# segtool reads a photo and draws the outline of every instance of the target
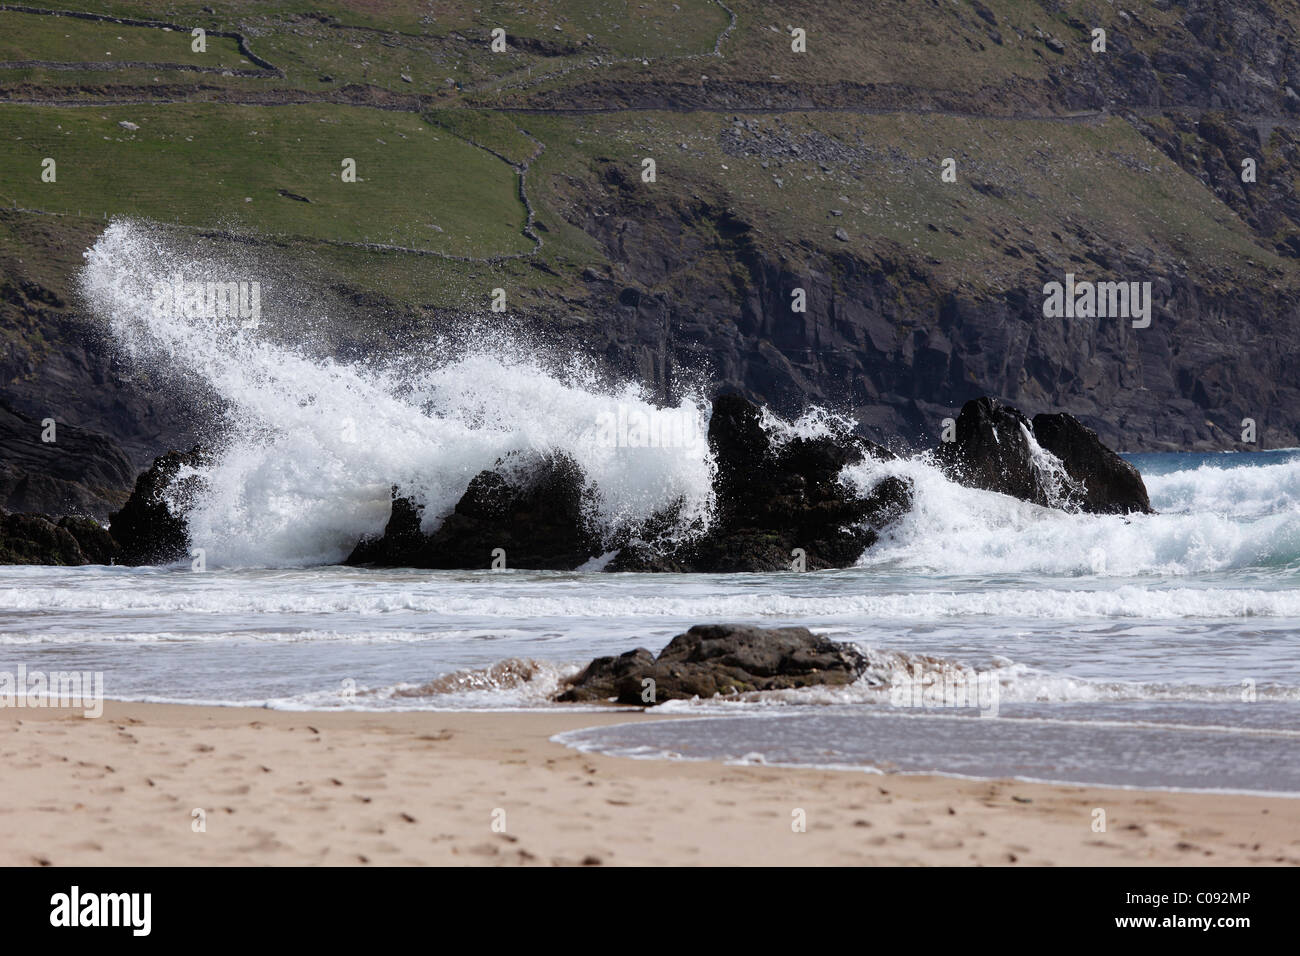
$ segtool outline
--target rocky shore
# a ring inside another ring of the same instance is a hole
[[[107,528],[89,516],[57,516],[35,513],[11,513],[0,510],[0,564],[64,565],[111,564],[139,566],[172,563],[189,553],[189,533],[183,505],[196,486],[196,476],[191,473],[182,475],[182,468],[200,465],[205,458],[198,447],[187,453],[172,451],[155,459],[154,464],[137,478],[133,491],[121,510],[111,514]]]
[[[473,478],[450,514],[432,531],[422,530],[424,505],[394,486],[392,512],[383,533],[359,541],[346,562],[351,565],[443,569],[489,568],[498,554],[509,568],[570,571],[596,562],[602,570],[656,572],[753,572],[851,567],[889,525],[911,509],[914,492],[909,479],[886,474],[864,491],[843,480],[846,467],[897,457],[843,425],[828,425],[819,433],[777,439],[763,426],[761,409],[736,393],[716,397],[707,433],[715,465],[713,516],[707,527],[681,529],[674,508],[646,517],[638,527],[607,540],[590,524],[583,505],[597,490],[576,462],[562,454],[509,456]],[[1103,514],[1151,513],[1150,503],[1140,474],[1070,414],[1040,414],[1031,421],[1020,411],[989,397],[968,401],[932,457],[951,480],[1055,509]],[[105,529],[89,517],[0,512],[0,564],[166,564],[187,557],[190,548],[185,505],[201,489],[203,450],[162,454],[136,481],[133,492]]]

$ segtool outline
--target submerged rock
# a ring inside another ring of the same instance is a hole
[[[172,451],[155,459],[151,467],[138,477],[133,491],[123,508],[110,516],[110,533],[120,548],[119,563],[130,565],[161,564],[179,560],[189,554],[188,524],[181,507],[172,508],[187,503],[199,489],[199,479],[192,475],[177,481],[182,467],[196,467],[206,462],[205,453],[197,446],[188,452]]]
[[[739,625],[697,625],[673,638],[657,658],[642,647],[617,656],[596,658],[554,697],[557,701],[578,702],[614,700],[622,704],[657,704],[669,700],[821,685],[842,686],[855,682],[867,668],[867,658],[854,648],[816,635],[801,627],[765,629]]]

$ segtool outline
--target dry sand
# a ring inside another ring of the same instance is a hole
[[[108,702],[99,720],[56,710],[0,709],[0,865],[492,864],[505,865],[871,864],[1100,865],[1151,864],[1300,864],[1300,799],[1134,791],[663,761],[644,761],[584,755],[547,740],[554,733],[584,726],[655,718],[633,713],[304,713]],[[1107,832],[1093,832],[1094,808],[1106,810]],[[806,813],[806,832],[793,832],[794,810]],[[195,832],[195,809],[204,810],[204,832]]]

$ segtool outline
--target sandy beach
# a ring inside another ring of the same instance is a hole
[[[646,761],[585,755],[548,740],[557,732],[596,724],[655,719],[638,713],[330,713],[107,702],[99,720],[57,710],[1,709],[0,864],[9,865],[782,865],[1235,865],[1300,864],[1300,799],[1137,791],[668,761]],[[1093,830],[1095,809],[1105,809],[1106,832]],[[793,829],[801,809],[807,831]]]

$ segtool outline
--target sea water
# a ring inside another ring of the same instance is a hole
[[[191,378],[213,397],[212,464],[200,470],[205,490],[187,506],[193,541],[207,568],[0,567],[0,670],[102,672],[109,698],[309,709],[548,709],[553,692],[588,659],[641,646],[656,651],[694,623],[801,625],[868,652],[869,672],[855,685],[665,704],[661,710],[696,719],[608,726],[561,735],[569,746],[633,757],[703,759],[1136,786],[1300,793],[1300,450],[1127,456],[1143,473],[1156,515],[1094,516],[1048,509],[951,483],[924,456],[852,466],[842,478],[865,491],[888,474],[906,476],[915,488],[915,506],[851,569],[805,573],[658,575],[575,572],[488,570],[457,572],[359,569],[339,565],[361,536],[383,530],[393,484],[424,501],[430,528],[455,503],[471,476],[513,452],[563,451],[578,461],[599,490],[589,503],[592,524],[611,537],[672,502],[684,502],[682,530],[708,520],[713,463],[703,442],[645,448],[600,440],[599,422],[622,408],[653,415],[655,407],[635,384],[612,382],[571,358],[556,362],[506,343],[441,357],[347,364],[273,339],[274,314],[256,332],[155,314],[142,305],[155,278],[187,270],[197,282],[217,267],[178,255],[147,227],[119,222],[89,251],[83,290],[126,358],[157,373]],[[973,673],[996,693],[996,715],[978,707],[900,705],[899,682]],[[775,441],[833,426],[835,415],[817,410],[796,422],[765,419]],[[707,401],[687,395],[677,412],[707,421]]]

